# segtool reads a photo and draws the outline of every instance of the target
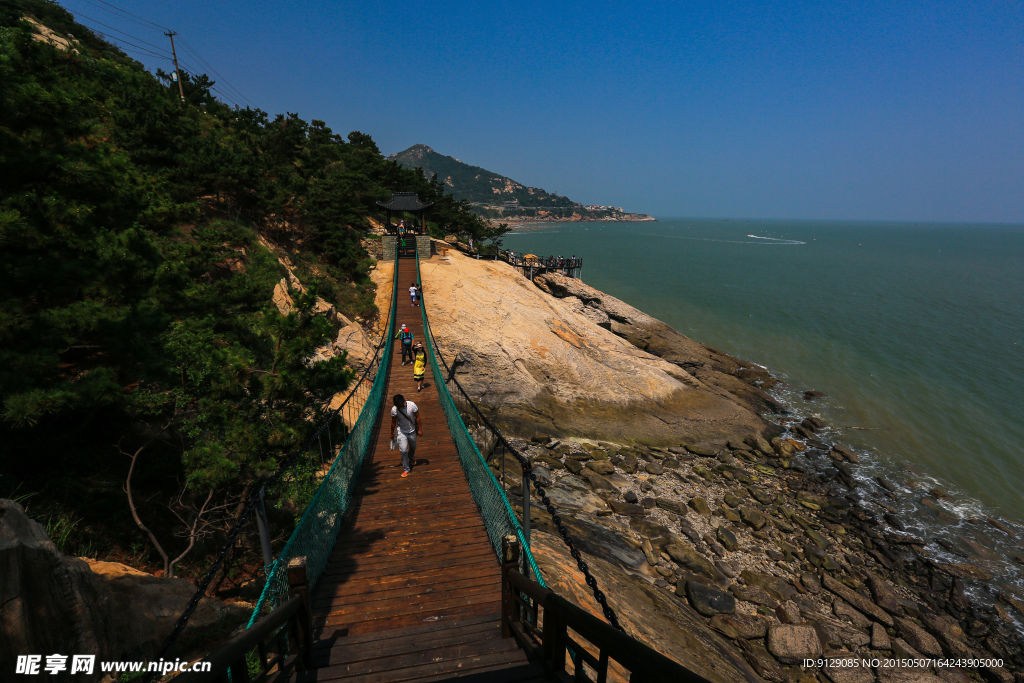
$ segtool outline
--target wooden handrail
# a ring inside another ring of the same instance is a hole
[[[175,683],[210,683],[230,680],[234,683],[287,680],[294,669],[304,671],[312,668],[313,635],[305,557],[295,557],[288,564],[288,574],[290,598],[269,614],[202,659],[210,664],[210,672],[185,672],[174,678]],[[255,650],[258,654],[259,673],[251,677],[247,657]],[[276,644],[277,652],[268,657],[270,646]]]
[[[657,683],[709,683],[706,679],[579,607],[526,577],[518,570],[519,542],[515,536],[506,536],[503,540],[502,585],[502,637],[515,637],[529,654],[541,659],[550,676],[558,680],[568,680],[566,651],[575,653],[571,660],[575,671],[572,680],[602,683],[607,679],[609,661],[615,661],[630,674],[630,680]],[[589,678],[582,666],[584,661],[594,672],[594,679]],[[586,651],[584,643],[597,652],[596,656]],[[580,640],[570,636],[570,628]],[[526,601],[531,603],[526,613]]]

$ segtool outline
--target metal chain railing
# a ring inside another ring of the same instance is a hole
[[[507,480],[504,468],[507,454],[511,454],[522,469],[522,491],[525,533],[520,532],[521,542],[530,563],[536,572],[535,560],[529,550],[528,507],[530,503],[529,484],[533,487],[585,579],[608,622],[617,630],[624,630],[588,565],[543,487],[540,483],[529,459],[518,451],[480,410],[455,378],[454,370],[445,360],[430,329],[425,300],[421,306],[424,325],[424,334],[429,342],[428,347],[439,396],[445,395],[455,408],[463,431],[469,435],[460,414],[475,416],[486,432],[485,448],[491,456],[499,455],[502,469],[501,484],[491,477],[494,486],[499,487],[503,499],[507,502],[504,489]],[[482,461],[486,462],[474,442],[474,448]],[[464,407],[460,409],[455,403],[455,395]],[[417,262],[417,278],[422,285]],[[497,548],[500,558],[500,537]],[[449,389],[449,385],[455,388],[454,393]],[[456,431],[453,427],[453,437]]]
[[[384,337],[377,345],[374,356],[345,400],[333,410],[302,447],[286,458],[274,473],[252,490],[237,523],[229,532],[223,545],[160,649],[157,659],[165,658],[183,631],[246,525],[261,502],[265,492],[283,482],[288,474],[301,477],[303,471],[295,469],[304,453],[310,471],[314,471],[312,447],[316,442],[321,460],[321,468],[327,462],[323,458],[323,439],[326,434],[330,456],[334,456],[334,444],[339,443],[338,454],[331,467],[331,472],[336,468],[341,457],[362,423],[371,423],[366,432],[372,433],[379,410],[366,410],[373,400],[373,391],[381,383],[378,394],[383,395],[387,365],[390,361],[397,290],[397,263],[392,285],[392,295]],[[258,612],[266,602],[267,587],[266,585],[249,624],[251,626]],[[346,417],[358,413],[358,417],[350,430]],[[354,471],[345,472],[349,481],[358,475],[358,466]],[[364,391],[364,385],[368,385],[371,372],[374,377],[371,388]],[[282,564],[276,560],[267,572],[273,574],[275,567]],[[145,681],[152,681],[156,675],[149,675]],[[317,500],[319,489],[310,506]],[[300,526],[308,516],[304,513]],[[335,422],[337,433],[331,431]],[[268,586],[273,577],[268,575]],[[316,575],[318,579],[323,568]]]

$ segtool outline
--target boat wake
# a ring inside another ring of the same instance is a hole
[[[773,244],[803,245],[807,243],[804,241],[776,238],[748,234],[746,237],[760,240],[764,240]]]
[[[643,236],[700,241],[740,244],[783,245],[803,245],[808,244],[803,241],[748,235],[746,237],[764,241],[758,242],[747,240],[730,240],[713,238],[691,237],[676,235],[671,235],[644,233]]]

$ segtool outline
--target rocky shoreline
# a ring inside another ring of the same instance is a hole
[[[566,418],[529,431],[515,403],[530,398],[502,389],[500,377],[532,362],[504,339],[497,342],[510,364],[497,370],[501,355],[483,342],[452,333],[438,343],[456,352],[458,380],[534,464],[534,471],[628,631],[711,680],[825,681],[855,683],[874,681],[1024,681],[1024,644],[1021,635],[1024,601],[1008,591],[986,591],[993,574],[981,561],[943,561],[925,549],[929,541],[904,532],[894,504],[904,491],[883,477],[866,486],[859,455],[827,437],[828,426],[815,417],[799,418],[768,392],[776,381],[767,371],[692,341],[660,322],[576,280],[547,274],[528,284],[645,353],[631,359],[638,374],[646,365],[666,361],[683,369],[709,394],[727,396],[770,418],[755,429],[747,418],[731,437],[719,424],[705,432],[679,422],[674,445],[642,428],[600,429]],[[548,584],[593,611],[600,613],[537,494],[530,500],[535,555]],[[510,498],[521,511],[522,482],[513,463],[491,459],[494,472],[505,475]],[[460,293],[440,286],[431,318],[458,304]],[[624,422],[642,422],[633,406],[622,403],[620,414]],[[1014,538],[1021,530],[991,519],[992,527]],[[506,313],[487,310],[486,297],[476,296],[482,315]],[[472,274],[462,268],[458,278],[471,290]],[[578,334],[575,319],[566,312],[562,321]],[[535,339],[534,350],[540,355],[553,352]],[[508,282],[510,292],[524,283]]]

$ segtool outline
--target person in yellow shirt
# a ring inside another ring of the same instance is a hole
[[[413,353],[414,365],[414,379],[417,383],[417,391],[422,391],[426,365],[427,355],[423,346],[422,342],[417,342],[414,347]]]

